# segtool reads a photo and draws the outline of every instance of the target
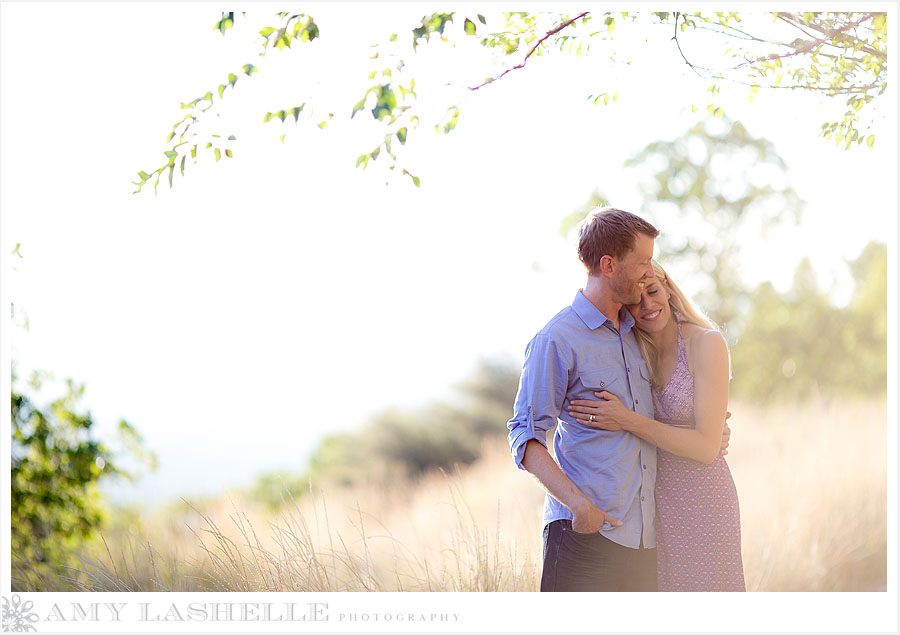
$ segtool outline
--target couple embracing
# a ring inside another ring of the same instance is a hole
[[[578,254],[588,273],[587,285],[528,344],[513,417],[508,423],[510,450],[517,465],[531,474],[545,490],[542,591],[745,591],[736,488],[723,456],[730,433],[726,424],[730,358],[725,340],[652,258],[658,230],[640,217],[620,210],[605,209],[592,213],[579,228]],[[546,447],[548,431],[555,426],[553,458]]]

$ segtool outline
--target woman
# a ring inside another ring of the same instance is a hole
[[[640,303],[626,306],[636,322],[638,342],[650,372],[654,404],[654,421],[627,408],[610,392],[595,393],[603,401],[573,400],[569,412],[582,425],[608,430],[626,430],[657,446],[656,517],[659,591],[745,591],[741,551],[739,510],[735,485],[724,457],[719,454],[728,396],[729,358],[725,339],[654,261],[655,278],[645,285]]]

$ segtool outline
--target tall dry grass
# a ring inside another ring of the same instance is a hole
[[[733,451],[727,456],[737,487],[741,509],[743,554],[748,591],[885,591],[887,575],[887,480],[886,409],[884,401],[770,407],[746,405],[734,408]]]
[[[538,589],[541,563],[540,517],[543,495],[538,486],[512,464],[504,441],[486,443],[482,460],[452,474],[434,473],[413,482],[398,482],[389,489],[362,487],[352,490],[314,490],[297,501],[288,499],[276,515],[240,493],[208,501],[181,502],[161,509],[121,513],[99,543],[82,555],[83,566],[69,571],[59,585],[85,590],[201,591],[532,591]],[[882,591],[886,585],[886,411],[883,402],[848,404],[761,407],[734,403],[732,448],[727,458],[737,485],[741,507],[744,562],[748,591]]]

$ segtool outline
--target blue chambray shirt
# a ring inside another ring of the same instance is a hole
[[[569,401],[575,399],[597,399],[593,392],[606,390],[618,397],[627,407],[653,419],[653,408],[649,376],[632,330],[634,319],[626,309],[620,310],[620,331],[579,291],[573,303],[558,313],[528,344],[512,419],[508,423],[511,454],[521,470],[527,440],[535,439],[546,446],[547,432],[556,426],[554,439],[555,459],[562,470],[597,507],[623,522],[620,528],[605,522],[600,532],[615,543],[632,548],[657,546],[654,526],[655,512],[656,447],[629,432],[600,430],[578,424],[568,414]],[[548,494],[545,500],[543,514],[544,525],[556,520],[573,518],[572,512]]]

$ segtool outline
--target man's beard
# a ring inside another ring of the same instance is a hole
[[[636,304],[640,302],[641,298],[641,288],[634,282],[621,279],[614,276],[611,280],[611,288],[614,294],[614,299],[623,304]]]

